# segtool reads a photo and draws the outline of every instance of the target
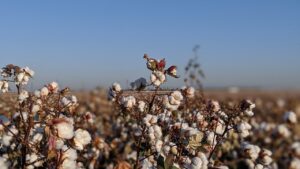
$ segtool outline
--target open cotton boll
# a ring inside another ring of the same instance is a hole
[[[113,83],[112,87],[113,91],[118,92],[120,92],[122,89],[120,84],[115,82],[116,83]]]
[[[88,131],[82,129],[78,129],[75,131],[75,135],[74,140],[75,146],[77,150],[83,150],[84,146],[90,143],[91,141],[91,137]]]
[[[157,116],[149,114],[147,114],[143,119],[143,120],[147,127],[148,126],[149,127],[154,124],[157,123],[158,118],[157,117]]]
[[[61,166],[60,165],[60,169],[76,169],[77,168],[77,164],[75,160],[68,159],[64,159],[64,160]]]
[[[166,78],[164,73],[160,71],[153,71],[150,77],[151,82],[154,86],[158,87],[159,86],[163,83],[165,82]]]
[[[47,87],[43,87],[40,91],[40,96],[44,97],[48,95],[49,93],[49,91]]]
[[[57,82],[50,82],[52,83],[48,84],[47,88],[48,88],[50,92],[55,93],[57,93],[59,89],[59,86]]]
[[[72,160],[76,160],[77,158],[77,153],[75,149],[68,147],[65,145],[62,147],[63,153],[63,158]]]
[[[65,121],[61,121],[63,122],[60,122],[55,125],[58,132],[58,136],[61,138],[67,139],[71,139],[74,135],[74,128],[73,124],[70,124],[72,123]]]
[[[0,163],[1,169],[8,169],[9,167],[9,163],[8,163],[6,158],[2,157],[0,157]]]
[[[25,101],[29,96],[29,93],[27,91],[23,90],[19,95],[18,97],[18,101],[21,103]]]
[[[275,132],[281,136],[286,138],[290,136],[291,134],[290,130],[283,124],[281,124],[277,126]]]
[[[143,101],[139,101],[138,104],[138,109],[140,112],[144,112],[145,111],[146,103]]]
[[[297,117],[295,113],[293,112],[286,112],[283,117],[284,121],[291,123],[297,123]]]
[[[258,146],[250,144],[246,142],[244,143],[242,143],[242,148],[244,152],[244,154],[250,158],[250,159],[255,160],[257,159],[259,155],[260,149]]]
[[[121,102],[121,103],[124,107],[129,109],[133,107],[136,103],[136,101],[135,97],[131,96],[126,96],[128,97],[122,97]]]
[[[293,158],[290,163],[289,168],[290,169],[299,169],[300,163],[300,159],[298,158]]]
[[[300,142],[294,142],[291,146],[292,151],[298,156],[300,156]]]
[[[7,81],[0,81],[0,88],[1,92],[5,93],[8,92],[9,85]]]

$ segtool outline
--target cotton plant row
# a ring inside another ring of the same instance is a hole
[[[252,128],[250,121],[254,115],[253,110],[256,106],[251,101],[247,100],[242,101],[239,105],[231,108],[224,108],[217,101],[211,100],[206,100],[198,96],[193,87],[184,87],[179,90],[175,90],[163,95],[158,94],[161,85],[166,82],[166,75],[177,78],[177,73],[176,66],[172,66],[165,70],[166,63],[165,59],[159,60],[153,59],[146,55],[145,56],[147,68],[151,71],[150,80],[147,84],[155,88],[150,97],[140,97],[137,95],[126,95],[126,91],[123,91],[121,87],[118,83],[114,83],[109,91],[109,99],[113,101],[115,105],[117,114],[115,116],[117,123],[115,124],[116,134],[122,136],[124,141],[129,142],[123,148],[129,145],[132,151],[123,159],[134,168],[141,168],[145,169],[158,168],[165,169],[174,168],[202,169],[211,168],[228,168],[226,161],[222,159],[222,153],[221,148],[226,141],[236,141],[239,143],[234,147],[239,150],[239,156],[237,158],[247,161],[251,161],[248,166],[250,168],[265,168],[269,167],[273,161],[271,151],[245,141],[250,136]],[[233,133],[237,135],[236,139],[231,137]]]
[[[8,65],[1,69],[2,80],[0,80],[0,88],[3,93],[8,92],[11,87],[16,86],[17,96],[16,103],[17,111],[11,113],[10,117],[1,116],[0,123],[0,165],[2,169],[9,168],[22,168],[26,169],[39,168],[58,168],[63,169],[86,168],[89,164],[85,162],[95,154],[90,145],[92,141],[92,137],[90,133],[87,129],[91,122],[91,113],[78,114],[75,110],[78,105],[77,97],[69,94],[69,89],[67,88],[60,90],[58,85],[55,81],[46,85],[39,90],[32,92],[26,91],[26,86],[30,80],[34,75],[34,71],[27,67],[23,68],[13,65]],[[90,168],[93,168],[91,164]]]

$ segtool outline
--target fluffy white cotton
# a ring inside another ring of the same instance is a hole
[[[285,126],[287,125],[281,124],[277,126],[275,132],[281,136],[286,138],[290,136],[291,134],[290,130]]]
[[[243,149],[245,155],[254,161],[255,160],[257,159],[259,155],[260,149],[258,146],[247,143],[243,143],[242,145],[242,149]]]
[[[249,134],[249,129],[250,131],[252,127],[251,126],[248,122],[244,122],[240,123],[238,126],[237,124],[237,129],[238,133],[242,136],[240,137],[245,137],[249,136],[250,132]]]
[[[165,74],[163,72],[159,71],[153,71],[150,77],[151,82],[153,85],[158,87],[159,86],[163,83],[165,82],[166,78]]]
[[[75,149],[65,146],[63,146],[62,149],[64,151],[63,154],[63,158],[72,160],[76,160],[77,158],[77,153]]]
[[[23,90],[23,92],[22,90],[18,97],[19,102],[21,103],[25,101],[29,96],[29,93],[27,91]]]
[[[55,125],[58,132],[58,136],[61,138],[67,139],[71,139],[74,135],[74,128],[73,124],[69,123],[71,122],[64,121],[63,122],[59,122],[59,123]]]
[[[47,87],[43,87],[40,91],[40,96],[44,97],[48,95],[49,93],[49,91]]]
[[[1,169],[8,169],[9,168],[9,164],[6,159],[7,158],[1,157],[0,158],[0,163]]]
[[[84,146],[90,143],[91,141],[91,137],[88,131],[81,129],[77,129],[75,132],[74,142],[77,150],[83,150]]]
[[[0,91],[4,93],[7,92],[8,92],[9,86],[8,82],[6,81],[0,81]]]
[[[138,109],[140,112],[144,112],[145,110],[146,103],[143,101],[139,101],[138,104]]]
[[[284,121],[291,123],[297,123],[297,117],[295,113],[293,112],[286,112],[283,117]]]
[[[136,103],[136,101],[135,97],[131,96],[126,96],[128,97],[122,97],[121,102],[121,103],[125,108],[129,108],[129,109],[133,107]]]
[[[143,119],[143,120],[146,125],[146,126],[150,127],[151,125],[156,124],[158,119],[157,116],[149,114],[147,114]]]

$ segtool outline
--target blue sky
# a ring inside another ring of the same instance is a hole
[[[116,81],[125,84],[140,77],[149,77],[149,72],[145,67],[145,63],[142,57],[145,52],[156,58],[167,58],[168,65],[173,64],[178,65],[181,75],[189,58],[193,56],[192,49],[196,43],[200,45],[200,60],[207,77],[204,82],[205,86],[231,86],[288,87],[300,87],[300,1],[277,1],[273,0],[241,1],[112,1],[57,1],[46,1],[31,0],[27,1],[0,1],[0,62],[2,66],[12,63],[22,66],[28,66],[35,70],[34,87],[38,87],[53,80],[76,89],[83,88],[92,88],[99,85],[107,86]],[[169,86],[180,86],[184,83],[182,79],[168,81]]]

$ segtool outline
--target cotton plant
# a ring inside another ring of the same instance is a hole
[[[35,73],[30,68],[26,67],[22,68],[14,65],[8,65],[1,69],[1,75],[3,79],[0,82],[1,92],[7,92],[11,86],[15,85],[17,92],[16,99],[17,111],[11,114],[11,118],[1,118],[0,125],[0,144],[1,148],[0,155],[0,160],[1,168],[22,168],[26,169],[41,168],[58,168],[62,169],[73,168],[85,168],[83,164],[78,159],[78,155],[90,154],[90,147],[89,145],[92,141],[92,137],[89,131],[85,128],[81,128],[85,116],[78,115],[75,111],[78,105],[78,101],[76,97],[69,94],[69,89],[67,88],[60,90],[58,85],[55,81],[46,85],[39,90],[32,92],[26,91],[26,86]]]
[[[149,97],[140,96],[132,91],[122,90],[120,84],[114,83],[109,90],[109,99],[113,101],[117,113],[115,117],[118,122],[115,126],[115,130],[118,131],[118,135],[127,136],[119,138],[127,140],[127,144],[119,144],[122,148],[131,147],[127,157],[122,160],[129,162],[135,168],[179,168],[204,169],[212,167],[227,168],[226,163],[220,159],[220,155],[228,152],[221,152],[222,148],[228,141],[232,141],[236,142],[232,148],[236,153],[241,148],[242,142],[252,134],[252,129],[251,119],[254,115],[255,104],[248,100],[244,100],[238,105],[230,108],[222,106],[218,101],[206,99],[197,95],[196,91],[193,87],[187,86],[177,90],[168,91],[163,94],[159,94],[160,86],[166,82],[166,75],[173,77],[178,78],[176,65],[165,70],[166,59],[159,60],[153,59],[145,55],[147,69],[151,70],[151,75],[148,84],[152,85],[156,90],[151,93]],[[270,151],[257,152],[259,156],[265,154],[269,156],[259,160],[263,166],[268,166],[272,161]],[[240,158],[248,159],[245,155]]]

